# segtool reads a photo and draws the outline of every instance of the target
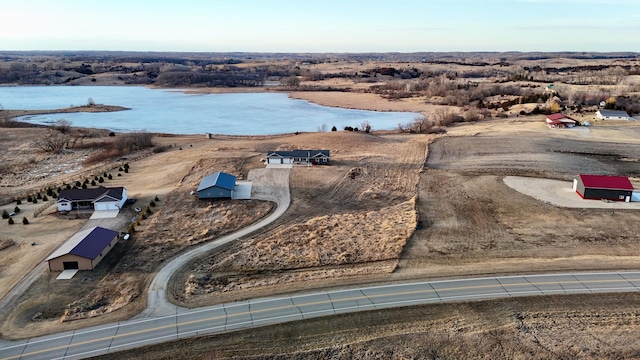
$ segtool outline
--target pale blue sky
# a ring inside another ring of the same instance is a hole
[[[640,51],[640,0],[410,0],[297,0],[182,0],[178,1],[128,0],[95,1],[91,0],[0,0],[0,50],[100,50],[242,52],[399,52],[446,51]]]

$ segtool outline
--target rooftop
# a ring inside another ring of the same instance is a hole
[[[97,188],[77,189],[66,189],[60,191],[59,200],[65,199],[71,201],[92,201],[100,197],[107,196],[116,200],[122,200],[124,188],[122,187],[106,188],[101,186]]]
[[[307,157],[311,158],[319,156],[325,156],[330,157],[330,150],[286,150],[284,151],[268,151],[267,156],[277,155],[290,157],[301,158]]]
[[[196,191],[200,191],[208,188],[216,186],[224,189],[233,190],[235,185],[236,180],[236,176],[220,171],[207,176],[203,178],[198,187]]]
[[[555,113],[557,114],[552,114],[547,116],[547,119],[554,121],[563,119],[567,119],[571,120],[575,122],[575,119],[560,113]]]
[[[582,174],[578,176],[580,177],[585,187],[594,188],[606,189],[627,190],[634,190],[633,186],[628,178],[623,176],[592,175],[586,175]]]
[[[604,116],[621,116],[628,117],[629,115],[626,111],[614,110],[602,109],[598,111],[600,112],[600,114]]]
[[[91,259],[95,259],[118,234],[119,232],[97,226],[84,230],[80,231],[75,234],[48,257],[46,260],[51,260],[64,255],[70,254]]]

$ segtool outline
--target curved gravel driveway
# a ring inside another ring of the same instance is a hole
[[[167,301],[166,290],[171,276],[181,267],[195,258],[225,244],[247,235],[271,223],[280,217],[288,208],[290,204],[289,178],[290,168],[268,168],[263,169],[254,169],[249,172],[248,180],[252,181],[251,199],[265,200],[275,202],[277,206],[275,210],[262,220],[238,231],[219,238],[213,241],[192,249],[168,262],[157,274],[149,287],[147,305],[146,309],[134,318],[140,318],[162,316],[174,314],[182,308]]]

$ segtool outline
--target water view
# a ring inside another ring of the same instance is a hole
[[[40,110],[85,105],[90,101],[100,104],[124,106],[132,110],[104,113],[71,113],[42,115],[23,117],[18,120],[41,124],[50,124],[61,119],[71,121],[73,126],[103,128],[118,132],[145,131],[181,134],[195,134],[210,133],[236,135],[260,135],[306,131],[316,131],[325,123],[329,129],[334,126],[341,130],[346,126],[359,127],[362,122],[368,121],[374,130],[387,130],[412,121],[418,114],[406,112],[377,112],[335,108],[317,105],[304,100],[295,100],[282,93],[187,94],[178,89],[170,90],[128,86],[35,86],[31,87],[0,87],[0,103],[6,110],[19,109]]]

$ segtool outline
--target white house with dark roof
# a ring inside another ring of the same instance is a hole
[[[597,119],[606,120],[634,120],[627,112],[623,111],[613,110],[602,109],[597,111],[595,115]]]
[[[127,193],[126,188],[122,187],[106,188],[101,186],[97,188],[77,189],[69,189],[60,191],[57,202],[56,201],[58,211],[69,211],[83,208],[88,209],[92,208],[97,211],[112,210],[118,210],[123,207],[127,199]]]
[[[293,150],[291,151],[267,151],[267,164],[279,164],[316,165],[330,165],[330,150]]]

